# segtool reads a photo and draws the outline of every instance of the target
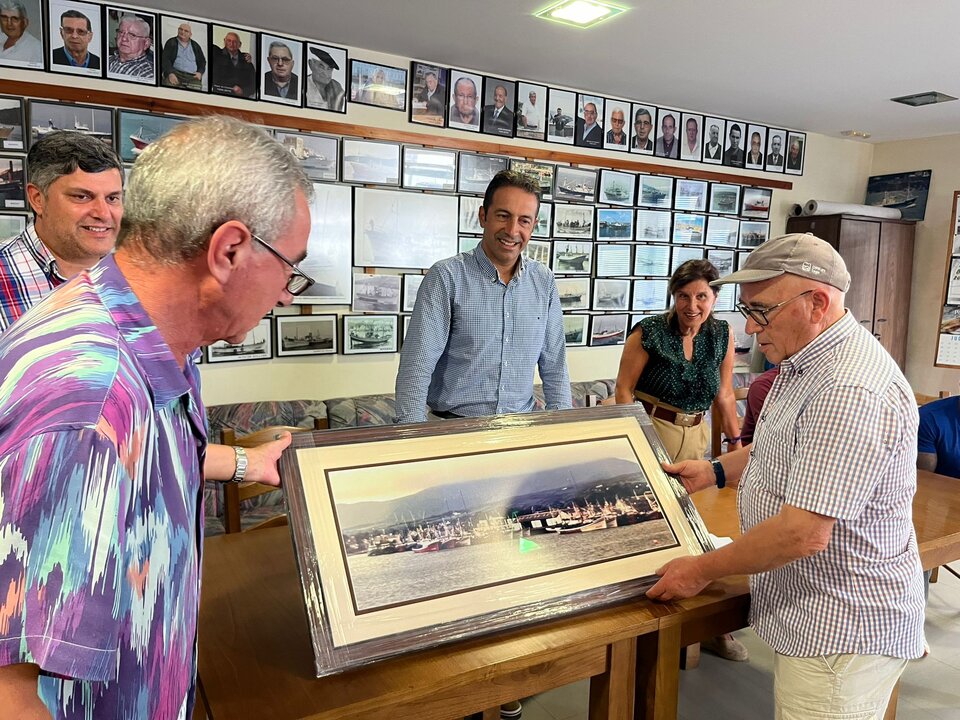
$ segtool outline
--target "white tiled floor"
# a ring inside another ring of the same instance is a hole
[[[932,585],[927,610],[926,633],[931,649],[931,656],[910,663],[902,678],[897,716],[898,720],[960,720],[960,580],[941,570],[939,582]],[[732,663],[704,653],[698,670],[681,672],[679,714],[681,720],[733,720],[773,718],[772,681],[772,652],[750,629],[735,634],[750,649],[751,657],[749,663]],[[584,681],[524,701],[523,720],[587,720],[588,683]]]

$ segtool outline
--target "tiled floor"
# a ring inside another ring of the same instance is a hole
[[[931,656],[910,663],[902,678],[897,716],[898,720],[960,720],[960,580],[941,570],[939,582],[932,585],[927,609],[926,632],[931,649]],[[735,634],[750,649],[751,657],[749,663],[732,663],[704,653],[698,670],[681,672],[679,714],[680,720],[733,720],[773,718],[772,681],[772,651],[749,629]],[[587,682],[581,682],[524,701],[523,720],[587,720]]]

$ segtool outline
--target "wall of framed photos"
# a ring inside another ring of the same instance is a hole
[[[811,135],[807,139],[805,175],[791,178],[750,171],[738,172],[603,151],[587,154],[575,148],[560,149],[520,138],[487,139],[438,128],[423,132],[397,113],[377,107],[348,104],[346,116],[278,106],[269,108],[230,98],[217,98],[219,108],[209,105],[210,98],[156,87],[137,95],[127,94],[128,84],[79,79],[68,88],[49,84],[45,74],[12,70],[13,80],[0,80],[0,93],[49,101],[71,101],[125,109],[117,148],[141,129],[136,112],[187,114],[222,110],[283,132],[308,131],[307,146],[319,133],[348,141],[338,145],[338,179],[317,177],[326,194],[348,191],[352,196],[351,241],[356,244],[357,197],[375,209],[394,197],[411,200],[416,196],[456,204],[457,248],[475,244],[478,236],[468,232],[472,210],[479,199],[474,190],[489,163],[553,165],[551,216],[529,250],[556,265],[569,304],[567,330],[574,339],[579,333],[586,345],[568,348],[571,377],[576,380],[615,375],[621,349],[603,341],[619,335],[635,314],[655,311],[667,276],[637,271],[638,265],[670,263],[695,252],[735,267],[738,254],[748,250],[750,225],[740,235],[744,223],[770,223],[761,230],[774,234],[782,232],[787,208],[794,202],[819,194],[855,201],[861,191],[870,166],[870,146]],[[363,339],[377,340],[384,332],[401,344],[406,304],[422,269],[385,267],[398,261],[373,255],[350,267],[350,299],[335,305],[295,307],[273,318],[269,336],[275,346],[278,326],[293,341],[270,351],[273,358],[237,363],[228,351],[202,367],[207,403],[304,397],[322,398],[393,390],[397,353],[364,352]],[[344,175],[343,156],[374,147],[356,141],[373,140],[396,144],[401,169],[396,186],[370,183],[370,178]],[[428,165],[449,163],[455,155],[454,189],[411,189],[430,181],[429,174],[415,171]],[[561,235],[577,225],[574,216],[585,213],[592,217],[590,239]],[[740,215],[756,195],[768,219]],[[578,266],[578,244],[590,244],[590,269]],[[399,296],[400,314],[378,310],[386,297],[392,302]],[[360,339],[356,352],[344,351],[343,337]],[[595,195],[589,202],[579,186],[593,182]],[[335,348],[314,341],[319,336],[335,336]],[[397,59],[363,51],[379,61],[397,63]],[[404,157],[416,158],[408,164],[408,178],[402,174]],[[360,228],[369,227],[369,219],[361,219]],[[633,193],[630,203],[619,196]],[[646,240],[639,234],[658,233]],[[251,346],[265,338],[252,337]],[[671,202],[665,201],[668,182]],[[709,244],[707,238],[725,238]]]

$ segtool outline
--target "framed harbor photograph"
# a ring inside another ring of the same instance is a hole
[[[738,244],[739,248],[751,249],[757,247],[766,241],[769,235],[770,223],[762,221],[747,221],[745,220],[740,222],[740,230]]]
[[[99,106],[33,100],[29,100],[27,106],[27,123],[30,127],[30,139],[31,143],[43,135],[58,130],[73,130],[99,139],[109,145],[113,146],[113,109]]]
[[[712,263],[719,272],[720,277],[724,277],[734,272],[735,252],[732,250],[708,249],[706,255],[706,259]]]
[[[537,261],[546,267],[550,267],[552,245],[549,240],[535,240],[531,239],[523,250],[523,254],[527,259]]]
[[[24,127],[24,102],[22,98],[9,96],[0,96],[0,150],[15,151],[22,151],[26,149],[26,143]]]
[[[412,61],[410,74],[411,82],[410,122],[417,124],[429,125],[437,127],[443,127],[446,120],[446,108],[448,68]]]
[[[599,346],[620,345],[624,343],[627,335],[629,315],[625,314],[611,314],[607,315],[593,315],[591,321],[589,346]]]
[[[706,211],[707,203],[707,195],[708,185],[707,181],[684,179],[686,178],[678,178],[676,182],[674,201],[674,209],[689,212],[702,212]]]
[[[322,135],[314,133],[277,130],[274,137],[298,160],[309,178],[315,181],[336,181],[338,177],[339,138],[332,136]]]
[[[575,310],[589,310],[591,295],[591,278],[570,277],[572,278],[558,277],[555,281],[558,291],[562,310],[565,312]]]
[[[407,69],[350,58],[350,102],[406,112],[407,108],[406,95]]]
[[[483,87],[483,102],[481,118],[481,129],[482,133],[506,137],[513,137],[515,126],[516,82],[495,77],[484,76]]]
[[[553,204],[548,202],[541,202],[538,209],[538,214],[536,224],[532,232],[532,237],[549,238],[551,234],[552,222]]]
[[[314,192],[310,207],[311,229],[308,237],[307,256],[300,264],[301,269],[316,282],[303,293],[293,298],[293,304],[348,305],[352,297],[352,255],[353,221],[352,187],[343,185],[315,182],[313,186]]]
[[[652,245],[638,244],[634,250],[634,264],[633,275],[642,276],[665,277],[671,275],[670,262],[670,247],[665,245]]]
[[[706,244],[725,247],[736,247],[738,238],[740,221],[736,218],[710,215],[707,220],[706,239]]]
[[[22,211],[27,209],[27,204],[25,191],[26,185],[26,178],[24,170],[24,157],[19,155],[0,155],[0,209],[7,210],[18,210]]]
[[[594,208],[590,206],[585,206],[555,203],[554,210],[553,235],[557,237],[584,238],[592,241],[594,225]]]
[[[608,169],[600,169],[600,189],[599,202],[624,206],[635,206],[636,175],[629,172],[624,172]]]
[[[583,314],[565,314],[563,316],[563,322],[565,341],[566,347],[586,346],[589,335],[589,322],[590,316]]]
[[[556,167],[554,197],[558,200],[589,203],[594,202],[596,195],[598,174],[596,169],[587,169],[560,165]]]
[[[458,252],[461,253],[475,249],[482,239],[476,236],[468,235],[460,235],[458,238]]]
[[[401,276],[389,274],[354,273],[353,282],[353,294],[352,311],[356,313],[368,312],[381,313],[400,313]]]
[[[594,282],[594,289],[592,309],[602,311],[625,311],[629,309],[631,280],[625,279],[598,278]]]
[[[458,231],[464,233],[478,235],[482,234],[483,230],[479,221],[479,210],[482,206],[483,201],[482,197],[465,196],[461,195],[459,198]]]
[[[680,213],[676,213],[674,218],[673,233],[673,242],[684,244],[704,244],[706,216],[696,214]]]
[[[576,113],[576,93],[551,87],[548,93],[547,116],[547,142],[570,145],[574,145],[574,137]]]
[[[457,254],[457,236],[458,200],[456,196],[364,188],[357,188],[355,194],[354,265],[362,267],[427,269],[437,261]]]
[[[343,333],[342,351],[344,355],[363,354],[392,353],[397,352],[399,346],[398,339],[398,315],[342,315]]]
[[[753,345],[753,336],[746,332],[746,319],[738,312],[715,312],[714,315],[717,319],[726,321],[734,335],[734,367],[736,372],[749,372]]]
[[[557,239],[553,243],[553,256],[552,269],[556,274],[590,275],[592,268],[592,258],[594,245],[592,242],[574,241]]]
[[[331,45],[310,42],[306,44],[305,82],[304,86],[305,106],[309,108],[333,112],[346,113],[346,97],[348,58],[346,49]]]
[[[467,153],[461,153],[459,157],[459,175],[457,188],[459,193],[484,194],[489,183],[497,173],[508,168],[508,158],[504,156],[486,155]]]
[[[744,187],[742,194],[740,213],[741,217],[755,219],[765,220],[769,219],[773,190],[768,188]]]
[[[625,208],[597,208],[597,240],[618,241],[629,241],[633,239],[633,229],[634,210]]]
[[[668,305],[668,280],[634,280],[632,304],[630,308],[634,311],[658,311],[665,310]]]
[[[900,210],[902,219],[919,221],[924,219],[932,172],[928,170],[915,171],[868,177],[865,204],[875,206]]]
[[[102,5],[74,0],[50,0],[47,13],[47,69],[51,72],[99,78],[103,76],[105,62],[100,56],[105,46],[102,19]]]
[[[154,50],[160,54],[160,86],[197,92],[206,92],[209,85],[209,68],[208,57],[210,28],[208,23],[190,18],[167,15],[161,15],[159,41]]]
[[[596,250],[596,277],[624,277],[632,274],[632,246],[628,244],[614,244],[598,244]]]
[[[417,146],[404,146],[402,162],[402,184],[405,188],[454,192],[456,188],[457,152],[452,150],[426,148]]]
[[[794,131],[787,132],[787,146],[785,164],[785,173],[793,175],[802,175],[803,173],[806,144],[806,133]]]
[[[218,341],[206,347],[205,362],[212,363],[247,361],[271,359],[272,355],[272,345],[273,335],[271,318],[267,317],[260,320],[258,325],[248,332],[244,339],[238,344],[231,344],[225,341]]]
[[[642,207],[670,209],[672,204],[674,185],[674,179],[670,177],[640,175],[637,205]]]
[[[304,76],[303,59],[303,42],[287,37],[261,33],[260,37],[261,57],[261,67],[266,70],[260,77],[260,101],[301,107],[303,101],[302,80]]]
[[[660,210],[636,210],[636,239],[649,242],[671,242],[672,212]]]
[[[687,246],[679,245],[672,248],[670,269],[668,274],[672,274],[685,262],[692,260],[703,259],[704,255],[704,248],[696,246]]]
[[[473,132],[480,132],[481,106],[482,76],[457,69],[450,69],[450,79],[447,126],[451,128]]]
[[[0,240],[12,238],[22,233],[26,226],[27,217],[25,214],[7,213],[0,213]]]
[[[181,117],[137,112],[121,109],[117,111],[118,137],[118,152],[122,161],[130,163],[134,162],[139,154],[151,143],[172,128],[186,119]]]
[[[709,212],[720,214],[731,214],[736,215],[740,209],[740,198],[741,186],[739,185],[720,183],[711,183],[710,192]]]
[[[334,313],[322,315],[286,315],[275,317],[277,357],[332,354],[337,353],[337,317]]]
[[[514,158],[510,160],[510,169],[525,175],[529,177],[539,184],[541,200],[548,200],[552,199],[554,180],[556,165],[549,163],[538,162]]]
[[[402,312],[412,312],[414,308],[419,289],[425,276],[422,274],[407,273],[402,275]]]
[[[544,141],[545,137],[547,116],[546,112],[547,96],[547,87],[526,82],[519,82],[517,86],[516,121],[516,136],[521,138]]]
[[[346,137],[342,138],[342,180],[346,182],[400,186],[400,147],[398,143],[357,139]]]
[[[308,615],[318,677],[375,660],[476,635],[528,624],[640,596],[654,581],[654,571],[670,559],[699,554],[713,548],[698,514],[678,482],[664,474],[659,463],[667,457],[645,413],[635,406],[611,406],[514,416],[457,419],[446,422],[296,434],[280,464]],[[602,316],[614,329],[628,319],[624,316]]]

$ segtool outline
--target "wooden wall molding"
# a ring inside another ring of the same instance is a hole
[[[167,98],[13,80],[0,79],[0,94],[64,101],[90,103],[150,112],[159,112],[185,115],[222,114],[234,116],[255,124],[296,130],[357,137],[492,154],[524,157],[528,159],[617,169],[638,172],[786,190],[793,189],[790,181],[707,170],[687,165],[678,166],[649,163],[633,159],[588,155],[549,148],[541,148],[446,136],[439,136],[303,117],[174,100]]]

